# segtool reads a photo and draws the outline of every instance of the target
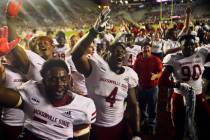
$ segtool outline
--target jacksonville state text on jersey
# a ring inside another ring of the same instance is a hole
[[[94,124],[107,127],[113,126],[117,124],[123,119],[124,111],[124,103],[125,99],[127,96],[128,89],[137,86],[138,82],[138,77],[136,73],[133,69],[130,68],[125,66],[124,69],[125,69],[124,73],[120,74],[119,75],[110,70],[108,63],[102,59],[99,55],[95,54],[94,54],[91,59],[92,71],[88,78],[86,78],[86,82],[89,96],[93,99],[96,106],[97,114],[96,123]]]
[[[72,93],[74,98],[71,103],[63,106],[58,107],[54,107],[47,99],[46,93],[42,83],[30,80],[22,85],[18,89],[24,101],[24,111],[26,118],[24,125],[24,127],[38,136],[39,138],[51,140],[65,140],[73,137],[73,125],[84,124],[89,124],[94,122],[96,117],[96,111],[94,103],[91,99]]]
[[[3,107],[1,111],[1,121],[10,126],[23,126],[24,120],[24,114],[22,110],[13,108],[5,108]],[[14,89],[15,91],[16,89],[16,88],[26,81],[26,79],[20,74],[18,72],[13,66],[8,65],[4,65],[5,69],[6,78],[4,84],[5,87]]]

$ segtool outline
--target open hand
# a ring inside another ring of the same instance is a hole
[[[20,38],[18,38],[10,42],[8,42],[8,28],[9,27],[5,26],[1,28],[0,29],[0,56],[6,55],[7,54],[20,42]]]
[[[6,12],[9,17],[13,17],[17,16],[19,12],[22,5],[22,0],[9,0],[8,4],[7,5],[7,11]]]
[[[98,17],[93,27],[96,32],[98,32],[98,33],[103,31],[104,30],[108,20],[109,20],[108,14],[109,14],[111,10],[109,9],[111,8],[108,7],[104,8]]]

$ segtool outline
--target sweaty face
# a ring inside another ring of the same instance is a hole
[[[39,49],[38,53],[40,56],[46,60],[50,58],[52,58],[53,50],[53,46],[49,41],[43,40],[39,40],[37,43],[38,47],[38,51]]]
[[[70,79],[68,74],[66,70],[64,68],[58,67],[54,67],[54,68],[48,71],[46,77],[43,79],[46,86],[47,92],[48,97],[52,100],[57,100],[62,99],[67,92],[67,91],[69,88]]]
[[[115,48],[113,48],[111,54],[112,52],[111,58],[112,64],[116,67],[122,67],[125,57],[126,53],[126,50],[121,46],[115,46]]]
[[[181,42],[182,46],[181,45],[183,55],[186,57],[193,55],[195,50],[195,45],[194,40],[187,40],[189,41],[185,41]]]
[[[146,45],[142,48],[143,54],[146,58],[147,57],[151,55],[151,47],[148,45]]]
[[[64,44],[65,46],[66,40],[64,36],[60,36],[57,38],[57,43],[58,41],[59,45],[63,46]]]

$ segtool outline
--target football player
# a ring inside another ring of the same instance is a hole
[[[198,132],[199,139],[206,139],[210,138],[208,130],[210,127],[210,109],[202,92],[202,76],[204,69],[204,65],[210,58],[209,52],[206,48],[200,47],[202,48],[195,49],[195,37],[191,35],[185,35],[180,38],[181,52],[176,53],[167,55],[163,60],[165,68],[161,80],[161,85],[165,85],[166,87],[170,87],[174,88],[174,92],[172,95],[172,119],[175,127],[176,133],[176,139],[178,140],[182,139],[184,134],[185,110],[185,104],[183,96],[184,92],[180,90],[180,83],[185,83],[191,86],[195,90],[196,98],[195,115],[195,119],[196,125],[199,131]],[[169,78],[172,73],[174,81],[170,81]]]
[[[45,62],[40,72],[43,78],[43,80],[39,82],[31,80],[25,83],[16,90],[10,89],[12,88],[7,88],[1,85],[0,90],[0,105],[4,107],[17,108],[22,109],[26,115],[25,116],[24,128],[23,139],[38,140],[47,139],[51,140],[58,139],[73,139],[73,135],[79,137],[81,135],[83,140],[89,140],[89,134],[90,124],[94,122],[96,118],[96,111],[94,103],[91,99],[78,95],[72,92],[69,88],[70,79],[68,75],[69,71],[68,67],[64,61],[59,59],[51,59]]]
[[[94,26],[77,45],[73,48],[72,55],[72,59],[78,71],[83,74],[86,78],[86,82],[89,96],[93,99],[96,106],[97,116],[96,121],[92,127],[91,132],[91,140],[121,140],[126,139],[127,129],[127,123],[124,116],[125,110],[125,102],[127,99],[127,109],[129,116],[129,120],[136,139],[141,139],[138,135],[140,127],[140,116],[138,104],[136,97],[135,87],[137,86],[138,82],[138,77],[136,73],[131,68],[122,66],[125,56],[126,51],[125,46],[121,43],[116,43],[111,46],[109,51],[111,55],[105,59],[100,56],[96,54],[89,58],[85,54],[86,50],[92,45],[90,45],[96,37],[99,32],[103,31],[104,28],[108,19],[107,15],[110,11],[110,8],[105,8],[100,15],[96,22]]]

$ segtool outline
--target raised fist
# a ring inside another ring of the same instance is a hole
[[[8,4],[7,5],[7,11],[6,12],[9,17],[13,17],[17,16],[19,12],[22,5],[22,0],[9,0]]]
[[[104,30],[108,20],[109,20],[108,14],[109,14],[111,10],[109,9],[111,8],[107,7],[105,8],[104,8],[98,17],[93,27],[95,31],[99,33],[103,31]]]
[[[0,29],[0,56],[6,55],[7,54],[20,42],[20,38],[18,38],[10,42],[8,42],[8,28],[9,27],[5,26],[1,28]]]

